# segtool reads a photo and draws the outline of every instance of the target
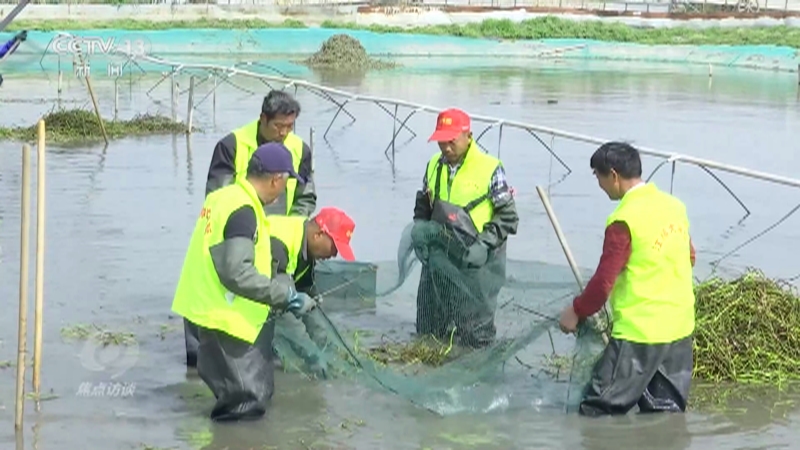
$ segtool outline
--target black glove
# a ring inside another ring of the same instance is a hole
[[[14,38],[15,41],[22,42],[26,41],[27,37],[27,31],[21,31],[21,32],[17,34]]]

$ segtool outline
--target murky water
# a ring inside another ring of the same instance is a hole
[[[184,369],[182,331],[169,309],[184,252],[203,194],[207,166],[214,143],[228,131],[255,117],[267,87],[262,82],[235,78],[198,106],[194,120],[205,131],[190,136],[126,139],[82,149],[47,148],[47,231],[43,387],[58,397],[41,403],[40,413],[27,403],[25,448],[140,448],[144,446],[215,449],[308,448],[504,448],[587,448],[720,449],[789,447],[799,439],[797,413],[788,407],[776,413],[767,397],[757,398],[742,411],[589,421],[532,408],[501,413],[436,418],[398,398],[364,389],[346,382],[313,383],[292,375],[279,374],[275,399],[267,420],[252,425],[214,426],[206,419],[211,402],[202,384]],[[796,142],[800,139],[796,76],[717,71],[711,83],[705,68],[581,65],[581,72],[556,63],[533,67],[436,73],[428,71],[375,74],[357,80],[324,78],[341,89],[445,106],[636,143],[793,177]],[[414,195],[433,147],[425,141],[434,124],[433,115],[419,114],[408,121],[417,138],[404,131],[399,134],[393,165],[384,153],[391,141],[392,118],[373,104],[351,103],[347,108],[357,121],[340,116],[324,140],[322,136],[336,109],[324,99],[299,91],[304,110],[297,131],[307,137],[309,127],[315,127],[316,167],[320,206],[335,205],[348,211],[358,224],[353,246],[359,261],[393,260],[400,231],[411,219]],[[587,164],[594,147],[555,138],[552,148],[570,169],[571,175],[525,132],[504,128],[499,150],[517,194],[522,224],[509,246],[510,258],[563,264],[564,259],[534,188],[549,185],[553,204],[579,264],[594,267],[600,251],[604,218],[614,207],[597,187]],[[700,259],[697,275],[708,274],[710,264],[772,224],[800,202],[799,190],[726,174],[719,175],[751,213],[744,221],[745,209],[719,184],[698,168],[678,164],[673,191],[687,203]],[[15,360],[19,240],[20,144],[0,142],[0,244],[2,251],[0,291],[8,312],[0,317],[0,360]],[[796,262],[797,220],[794,216],[723,262],[729,270],[756,265],[772,276],[791,277],[800,272]],[[56,95],[56,77],[12,81],[8,76],[0,95],[3,124],[29,124],[52,107]],[[60,329],[80,322],[136,331],[139,351],[117,356],[103,368],[87,346],[62,341]],[[136,112],[171,113],[168,81],[146,95],[158,78],[120,84],[119,114],[126,118]],[[7,427],[1,438],[5,449],[13,444],[14,367],[0,369],[0,418]],[[105,114],[113,115],[113,84],[97,78],[95,87]],[[83,85],[68,80],[63,97],[67,104],[88,104]],[[86,396],[101,383],[124,383],[128,390]],[[498,132],[492,129],[480,142],[493,153],[498,152]],[[665,189],[670,186],[670,167],[664,166],[653,179]],[[186,95],[180,96],[178,116],[185,119]],[[658,160],[647,158],[645,172],[653,171]],[[207,93],[208,84],[198,87],[199,99]]]

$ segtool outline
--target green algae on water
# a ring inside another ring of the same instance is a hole
[[[304,61],[306,65],[312,68],[349,71],[372,70],[387,69],[396,67],[395,63],[378,60],[368,56],[366,51],[362,44],[355,38],[346,34],[336,34],[327,39],[322,45],[319,51]]]
[[[50,113],[41,118],[45,121],[47,142],[54,144],[81,143],[103,141],[103,135],[95,112],[82,109],[66,109]],[[103,121],[105,126],[109,139],[115,139],[132,136],[144,136],[165,134],[182,133],[187,130],[186,125],[164,116],[144,114],[135,116],[128,120]],[[0,138],[10,139],[22,141],[36,141],[36,124],[26,127],[0,128]]]
[[[135,344],[136,340],[134,334],[129,332],[108,330],[98,325],[81,325],[83,324],[62,328],[61,334],[64,339],[76,341],[93,341],[105,347],[110,346],[129,346]]]

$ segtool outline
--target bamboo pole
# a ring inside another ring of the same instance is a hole
[[[21,208],[20,253],[19,298],[18,341],[16,391],[15,426],[16,431],[22,429],[25,397],[24,387],[26,351],[27,345],[28,280],[29,254],[29,242],[30,234],[29,230],[30,214],[30,146],[26,144],[22,146]]]
[[[37,127],[38,142],[37,149],[37,228],[35,287],[35,323],[34,346],[34,356],[32,385],[34,393],[38,395],[40,393],[43,322],[44,265],[45,241],[45,227],[46,219],[45,206],[46,159],[45,154],[46,138],[45,120],[39,120]]]
[[[314,174],[315,164],[314,140],[314,128],[310,126],[309,135],[309,143],[308,141],[309,148],[311,152],[311,172],[312,176]]]
[[[190,82],[188,94],[187,107],[187,127],[186,134],[192,134],[193,110],[195,80],[194,76],[190,76]]]
[[[546,192],[539,186],[535,186],[558,239],[580,290],[583,291],[584,285],[581,275],[559,223],[557,218],[553,210]],[[599,331],[596,322],[596,318],[593,316],[589,318],[590,323]],[[608,344],[608,337],[604,331],[600,333],[605,344]]]
[[[109,140],[102,117],[100,110],[99,105],[92,87],[90,77],[90,71],[86,69],[85,74],[85,79],[88,91],[102,132],[105,143],[107,145],[109,144]],[[78,55],[80,59],[81,66],[85,67],[83,55],[79,53]]]

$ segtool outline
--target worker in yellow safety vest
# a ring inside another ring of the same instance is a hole
[[[298,101],[285,91],[271,90],[263,101],[260,117],[228,134],[217,143],[212,155],[206,187],[206,195],[213,191],[229,184],[237,177],[244,177],[251,156],[258,146],[268,142],[282,142],[291,153],[293,168],[306,183],[299,184],[293,179],[288,181],[285,190],[275,202],[265,207],[267,214],[283,214],[309,217],[316,208],[317,197],[313,180],[312,150],[293,130],[301,109]]]
[[[507,237],[516,233],[519,220],[511,190],[508,184],[502,163],[496,158],[482,151],[477,145],[471,133],[470,117],[463,111],[449,108],[438,115],[435,131],[429,140],[437,142],[440,150],[428,161],[421,190],[417,192],[414,213],[414,223],[433,221],[460,235],[465,249],[460,261],[451,261],[460,271],[461,283],[449,279],[445,287],[442,280],[448,276],[434,275],[432,271],[441,270],[427,264],[427,247],[416,244],[415,249],[423,265],[417,297],[417,311],[416,328],[419,335],[429,334],[439,338],[458,337],[460,344],[471,347],[483,347],[492,342],[496,334],[494,321],[498,293],[505,279]],[[457,286],[470,286],[465,293],[458,291]]]
[[[316,261],[329,259],[339,255],[346,261],[354,261],[355,257],[350,243],[355,227],[354,221],[342,210],[330,207],[321,209],[317,215],[310,219],[284,216],[269,216],[271,235],[272,258],[276,265],[276,273],[291,275],[295,289],[308,294],[321,304],[322,300],[314,282],[314,268]],[[305,360],[310,372],[322,378],[327,378],[327,365],[320,349],[333,347],[333,343],[328,341],[324,320],[316,311],[298,318],[290,315],[285,315],[278,319],[276,335],[290,346],[294,353]]]
[[[684,412],[687,404],[693,369],[692,338],[695,326],[695,298],[693,284],[694,248],[691,241],[686,207],[680,200],[641,179],[642,167],[639,151],[627,143],[610,142],[601,146],[590,159],[590,164],[601,188],[611,200],[620,201],[607,220],[602,255],[596,271],[584,290],[561,314],[560,325],[563,332],[576,332],[579,322],[601,310],[608,300],[611,311],[611,337],[601,359],[596,363],[591,381],[580,404],[579,413],[592,416],[628,413],[637,404],[641,412]]]
[[[273,90],[264,98],[259,118],[235,130],[224,137],[218,142],[212,154],[206,187],[206,195],[224,186],[231,184],[237,177],[241,178],[245,176],[250,157],[259,145],[269,142],[282,142],[291,153],[293,170],[300,175],[300,183],[294,179],[288,180],[286,187],[275,202],[265,206],[266,214],[282,214],[307,217],[311,215],[316,208],[317,197],[314,186],[311,149],[302,139],[292,132],[296,120],[300,112],[300,105],[291,95],[283,91]],[[187,367],[196,366],[197,331],[190,322],[184,321]]]
[[[190,241],[171,309],[198,327],[199,333],[197,360],[198,373],[217,399],[210,418],[216,421],[251,419],[262,417],[274,390],[274,358],[271,346],[275,328],[272,309],[290,311],[301,316],[314,307],[315,301],[307,294],[295,292],[290,282],[280,282],[273,275],[269,225],[263,206],[272,202],[283,192],[288,178],[298,179],[289,151],[281,143],[268,143],[258,148],[252,156],[244,177],[210,194],[205,201]]]

